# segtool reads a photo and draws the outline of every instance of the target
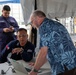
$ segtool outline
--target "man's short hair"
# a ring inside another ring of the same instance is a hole
[[[46,17],[45,13],[39,10],[35,10],[33,13],[33,16],[45,17]]]
[[[3,10],[10,11],[11,10],[10,6],[6,5],[4,5]]]
[[[17,33],[24,30],[27,34],[27,30],[24,28],[19,28],[17,32]]]

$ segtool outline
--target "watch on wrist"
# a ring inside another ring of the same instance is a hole
[[[38,69],[37,71],[34,67],[32,70],[34,72],[38,72]]]

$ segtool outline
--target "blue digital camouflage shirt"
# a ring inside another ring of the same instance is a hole
[[[76,50],[72,41],[69,34],[66,29],[63,25],[55,21],[53,21],[49,19],[45,18],[39,29],[40,37],[40,48],[44,46],[47,46],[48,47],[48,51],[47,58],[51,66],[52,70],[51,73],[52,71],[52,75],[56,75],[62,72],[64,72],[64,65],[70,70],[71,69],[75,67],[76,67]]]

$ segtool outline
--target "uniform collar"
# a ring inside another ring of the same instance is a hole
[[[18,40],[17,46],[23,47],[27,46],[28,42],[28,40],[24,46],[21,46],[19,42]]]

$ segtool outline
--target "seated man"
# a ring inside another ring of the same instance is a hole
[[[17,32],[17,40],[12,41],[6,45],[7,46],[3,49],[5,50],[2,50],[2,52],[0,56],[0,63],[3,63],[7,61],[7,57],[9,53],[11,53],[11,57],[9,57],[15,60],[21,60],[22,59],[27,62],[31,61],[33,58],[33,56],[35,52],[34,53],[35,47],[30,41],[29,43],[28,39],[27,30],[23,28],[20,28]]]

